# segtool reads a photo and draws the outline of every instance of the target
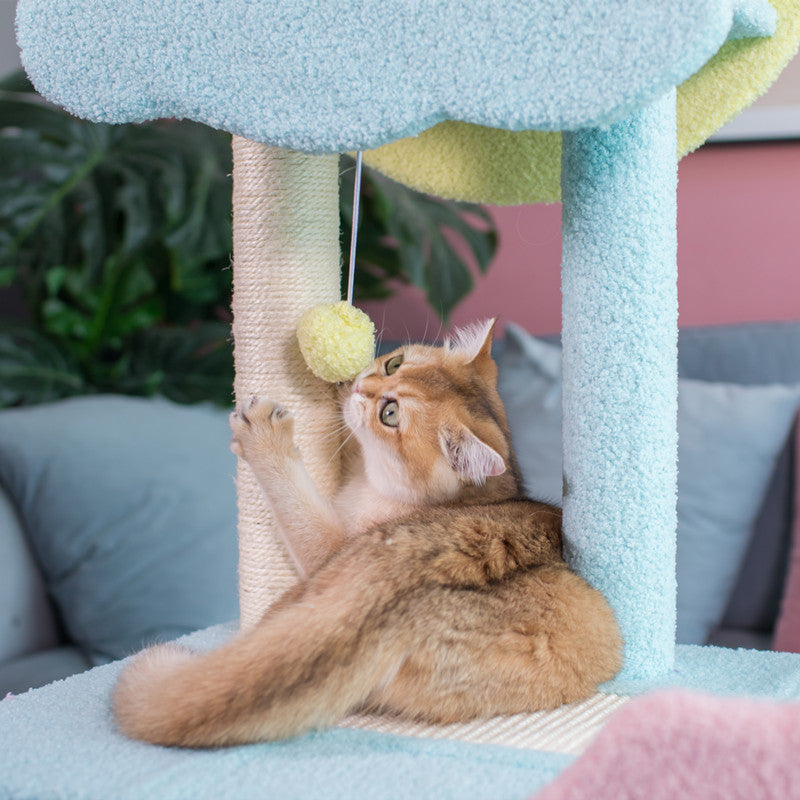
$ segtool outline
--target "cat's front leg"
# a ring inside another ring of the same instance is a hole
[[[345,537],[340,519],[331,503],[318,492],[302,461],[300,453],[293,443],[294,420],[288,409],[276,402],[262,398],[255,397],[239,405],[229,418],[233,436],[230,449],[248,463],[260,485],[272,510],[280,533],[300,575],[304,577],[313,572],[344,544]]]

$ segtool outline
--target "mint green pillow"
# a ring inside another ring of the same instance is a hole
[[[93,395],[38,406],[0,411],[0,483],[14,504],[49,593],[58,608],[68,635],[96,664],[123,657],[150,642],[167,639],[238,616],[235,460],[228,448],[230,437],[226,411],[209,407],[180,406],[165,400]]]
[[[787,440],[800,402],[800,386],[776,384],[754,386],[680,379],[678,401],[678,424],[679,452],[677,552],[677,642],[687,644],[705,644],[710,633],[721,621],[778,456]],[[512,438],[528,494],[561,505],[561,347],[536,339],[514,324],[507,324],[505,344],[498,359],[500,393],[506,406]]]

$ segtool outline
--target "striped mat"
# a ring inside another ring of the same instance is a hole
[[[341,727],[398,735],[436,739],[449,739],[482,744],[493,744],[532,750],[538,750],[568,754],[580,754],[598,733],[609,716],[622,707],[630,698],[612,694],[598,693],[584,701],[564,706],[551,711],[495,717],[464,723],[437,725],[409,721],[387,716],[363,715],[351,716],[343,721]]]

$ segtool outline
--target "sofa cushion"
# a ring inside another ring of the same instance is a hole
[[[796,435],[793,444],[795,455],[795,471],[794,516],[792,528],[792,538],[788,573],[774,636],[773,649],[800,653],[800,469],[798,465],[800,457],[800,421],[798,421]]]
[[[123,657],[151,641],[167,639],[237,616],[237,548],[234,477],[235,461],[227,446],[230,438],[226,412],[215,408],[180,406],[167,401],[113,396],[92,396],[0,412],[0,481],[16,506],[49,591],[59,609],[69,637],[96,663]]]
[[[56,621],[40,570],[33,557],[22,525],[11,501],[0,484],[0,663],[37,651],[55,646],[60,641]]]
[[[679,335],[679,368],[681,377],[749,385],[800,383],[800,322],[782,321],[682,328]],[[791,535],[792,505],[793,499],[792,466],[794,458],[791,441],[788,441],[778,459],[727,607],[718,634],[730,642],[727,629],[748,630],[765,635],[771,634],[779,610],[786,573]]]
[[[32,688],[37,688],[91,668],[92,664],[88,656],[76,646],[64,645],[32,653],[0,664],[0,699],[8,694],[21,694]]]
[[[800,400],[800,386],[748,386],[683,379],[679,381],[678,421],[679,445],[678,554],[678,642],[702,645],[722,617],[776,459],[787,438]],[[535,339],[514,324],[508,324],[505,346],[499,360],[499,387],[508,412],[512,436],[528,492],[535,497],[561,504],[561,404],[560,347]]]

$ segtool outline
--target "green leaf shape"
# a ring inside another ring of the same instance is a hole
[[[0,324],[0,407],[44,402],[74,395],[90,393],[92,389],[86,384],[78,364],[68,351],[61,347],[58,341],[46,336],[32,326],[3,320]]]
[[[231,406],[233,401],[233,351],[229,336],[229,327],[221,323],[207,322],[184,328],[160,328],[143,331],[132,340],[124,370],[115,383],[118,391],[144,395],[161,394],[180,404],[210,401],[223,406]]]
[[[231,180],[232,165],[230,136],[193,122],[173,120],[115,126],[82,121],[40,99],[21,71],[0,80],[0,289],[8,287],[23,298],[26,327],[4,322],[0,344],[0,406],[39,402],[76,393],[115,392],[145,395],[160,393],[180,402],[212,401],[224,405],[230,404],[233,367],[229,330],[232,283]],[[397,286],[406,282],[422,287],[432,305],[444,319],[472,286],[472,273],[486,270],[497,242],[490,216],[479,206],[443,202],[417,193],[368,169],[364,169],[355,294],[358,299],[389,297]],[[342,253],[345,264],[349,253],[354,160],[344,155],[341,162]]]

